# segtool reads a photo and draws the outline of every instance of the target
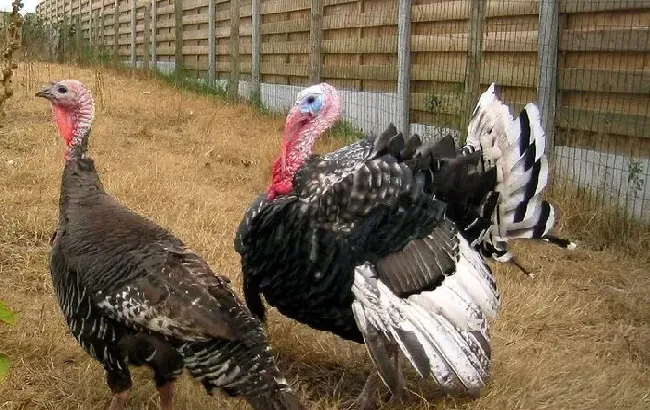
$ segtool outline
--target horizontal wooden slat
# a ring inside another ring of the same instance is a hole
[[[648,131],[650,128],[650,117],[606,112],[597,112],[573,108],[562,107],[558,111],[559,113],[558,126],[565,128],[576,130],[615,134],[643,138],[650,138]]]
[[[198,40],[207,39],[208,35],[208,30],[206,27],[205,29],[197,30],[185,31],[183,34],[183,40]]]
[[[502,64],[487,63],[482,65],[481,76],[481,83],[488,83],[495,82],[501,85],[520,87],[535,87],[537,79],[537,71],[536,67],[525,67]],[[464,82],[465,74],[465,70],[456,68],[433,67],[425,64],[414,64],[411,68],[411,76],[414,81],[431,81],[460,83]],[[395,74],[393,79],[396,79],[396,68]]]
[[[252,50],[252,46],[250,42],[244,42],[240,41],[239,50],[240,50],[240,54],[251,54]],[[216,46],[215,50],[215,54],[218,55],[228,55],[230,54],[229,49],[229,44],[226,44],[222,45]]]
[[[374,38],[355,39],[345,40],[324,40],[322,43],[322,51],[329,54],[340,53],[397,53],[397,36],[388,36],[380,39]],[[304,45],[309,45],[306,41]]]
[[[156,50],[156,52],[159,56],[168,55],[174,55],[175,53],[175,49],[172,45],[171,47],[167,46],[158,46]]]
[[[561,68],[559,72],[559,88],[564,91],[585,91],[611,93],[650,94],[650,70],[607,70],[572,68]]]
[[[159,6],[157,10],[158,15],[165,14],[173,14],[174,12],[174,6],[172,3],[171,5]]]
[[[323,18],[323,29],[337,29],[346,28],[369,27],[373,27],[391,25],[397,25],[397,13],[396,12],[390,12],[378,14],[371,13],[349,14],[340,14],[325,16]]]
[[[207,14],[194,14],[190,15],[187,15],[183,16],[182,20],[184,25],[197,24],[207,24],[209,20],[209,18]]]
[[[274,0],[276,1],[265,2],[260,5],[260,14],[277,14],[297,11],[310,9],[311,4],[311,0]]]
[[[617,28],[582,30],[563,30],[560,34],[560,42],[559,47],[561,51],[637,51],[639,52],[650,51],[650,28],[646,27],[642,28]]]
[[[175,39],[175,33],[171,32],[173,33],[161,33],[156,36],[157,41],[174,41]]]
[[[308,65],[286,64],[268,64],[262,63],[260,68],[261,74],[266,75],[276,75],[291,76],[306,77],[308,74]]]
[[[327,6],[343,4],[351,3],[355,3],[359,0],[324,0],[324,5]]]
[[[203,46],[192,46],[184,45],[182,49],[183,54],[186,55],[207,55],[209,52],[209,48],[207,45]]]
[[[630,10],[650,8],[650,0],[560,0],[560,13],[574,13],[597,12],[623,10]]]
[[[288,42],[266,42],[261,44],[261,50],[262,54],[304,54],[308,53],[308,47],[309,45],[307,41],[292,41]]]
[[[413,22],[427,22],[457,20],[465,20],[469,19],[470,1],[464,0],[454,0],[421,5],[416,5],[412,7],[412,15],[411,17]],[[539,11],[539,6],[537,1],[525,0],[489,0],[487,4],[486,17],[492,17],[526,15],[536,15]]]
[[[192,10],[201,7],[208,7],[208,0],[183,0],[182,4],[182,8],[184,11],[188,10]]]
[[[262,35],[267,34],[289,33],[298,32],[302,32],[309,31],[309,20],[290,20],[288,21],[279,22],[271,23],[267,23],[261,24],[260,30]]]
[[[166,20],[158,22],[156,27],[157,29],[173,27],[175,26],[175,21],[172,19],[168,19],[170,20]]]
[[[370,79],[382,81],[392,81],[397,79],[397,72],[395,68],[390,66],[371,66],[367,65],[333,66],[324,65],[322,68],[323,77],[331,79]]]

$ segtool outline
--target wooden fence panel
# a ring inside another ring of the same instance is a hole
[[[297,85],[304,85],[308,84],[309,68],[309,28],[311,0],[300,0],[296,1],[286,0],[260,0],[260,33],[261,45],[260,66],[261,82]],[[246,72],[246,65],[242,65],[241,72]],[[251,40],[251,47],[243,50],[250,50],[252,46]]]
[[[591,1],[560,0],[557,69],[540,73],[539,62],[540,2],[536,0],[487,0],[479,63],[474,71],[482,89],[494,81],[500,85],[503,97],[517,112],[528,101],[547,101],[538,97],[540,76],[546,78],[544,84],[556,84],[557,104],[555,125],[562,143],[601,149],[616,140],[629,148],[635,140],[641,148],[635,154],[650,158],[650,111],[650,0]],[[213,1],[215,79],[229,79],[234,71],[244,80],[250,80],[253,67],[259,70],[259,82],[295,85],[306,85],[317,78],[348,90],[396,93],[398,80],[398,1],[387,0],[239,0],[238,17],[239,37],[230,41],[234,18],[231,0],[182,0],[180,48],[184,67],[196,77],[207,78],[210,61],[210,24],[209,3]],[[411,122],[457,127],[467,115],[462,103],[469,64],[471,0],[411,0],[409,97]],[[163,64],[175,62],[175,0],[45,0],[37,6],[36,13],[45,23],[72,22],[79,16],[80,39],[96,46],[102,44],[111,52],[116,43],[120,61],[128,61],[131,54],[131,1],[137,1],[134,38],[137,61],[142,61],[145,53],[145,8],[151,6],[151,58]],[[259,12],[259,27],[253,28],[253,2]],[[322,7],[322,16],[311,17],[312,4]],[[253,31],[260,36],[253,49]],[[310,20],[322,27],[311,27]]]
[[[562,134],[577,136],[560,142],[587,148],[603,149],[603,145],[612,145],[611,141],[617,141],[615,151],[638,157],[650,157],[650,98],[650,3],[646,1],[620,1],[614,9],[612,2],[594,2],[588,5],[573,1],[564,1],[559,10],[565,13],[559,41],[560,59],[558,74],[558,116],[556,124]],[[637,140],[638,144],[624,141],[620,137]],[[604,144],[602,136],[610,143]]]

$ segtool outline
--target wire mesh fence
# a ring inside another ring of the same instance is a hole
[[[515,116],[527,102],[538,103],[549,139],[548,153],[552,161],[555,194],[575,196],[587,208],[613,210],[612,215],[631,221],[650,223],[650,2],[634,0],[346,0],[43,0],[36,12],[52,47],[51,56],[82,47],[93,55],[196,80],[234,96],[247,98],[271,110],[284,110],[294,103],[297,92],[309,84],[324,80],[341,89],[345,103],[344,132],[354,136],[369,132],[380,133],[391,121],[404,130],[432,137],[451,134],[462,140],[469,117],[481,92],[494,82]]]

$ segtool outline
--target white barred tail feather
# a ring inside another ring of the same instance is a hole
[[[540,115],[536,105],[527,103],[517,119],[513,119],[508,107],[499,100],[494,83],[480,97],[469,124],[467,143],[462,150],[463,155],[478,151],[482,152],[481,172],[496,166],[497,172],[497,179],[494,191],[498,194],[498,199],[491,216],[493,224],[478,241],[488,243],[502,253],[493,256],[507,260],[511,257],[505,250],[505,242],[514,238],[544,239],[550,234],[555,222],[555,210],[549,202],[541,199],[548,182],[548,161],[545,155],[546,137],[540,121]],[[568,248],[576,246],[567,240]]]
[[[378,278],[375,266],[368,263],[358,266],[355,270],[353,290],[355,297],[353,308],[356,321],[364,336],[370,355],[377,366],[380,375],[391,391],[396,372],[388,360],[387,345],[395,344],[422,377],[432,376],[446,393],[468,393],[475,397],[490,378],[490,360],[491,354],[488,320],[497,314],[500,303],[500,297],[489,268],[463,237],[456,234],[457,250],[455,272],[445,277],[441,284],[432,290],[418,293],[405,297],[398,296]]]

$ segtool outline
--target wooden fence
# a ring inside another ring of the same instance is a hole
[[[397,112],[386,114],[403,129],[408,122],[463,127],[480,91],[492,81],[502,86],[505,99],[518,111],[527,100],[539,102],[549,135],[555,134],[555,143],[650,158],[650,0],[339,0],[45,0],[37,6],[37,15],[48,25],[66,21],[79,27],[79,35],[92,45],[102,44],[130,63],[169,62],[207,79],[251,80],[255,91],[261,83],[304,85],[322,80],[349,90],[396,93],[402,102]]]

